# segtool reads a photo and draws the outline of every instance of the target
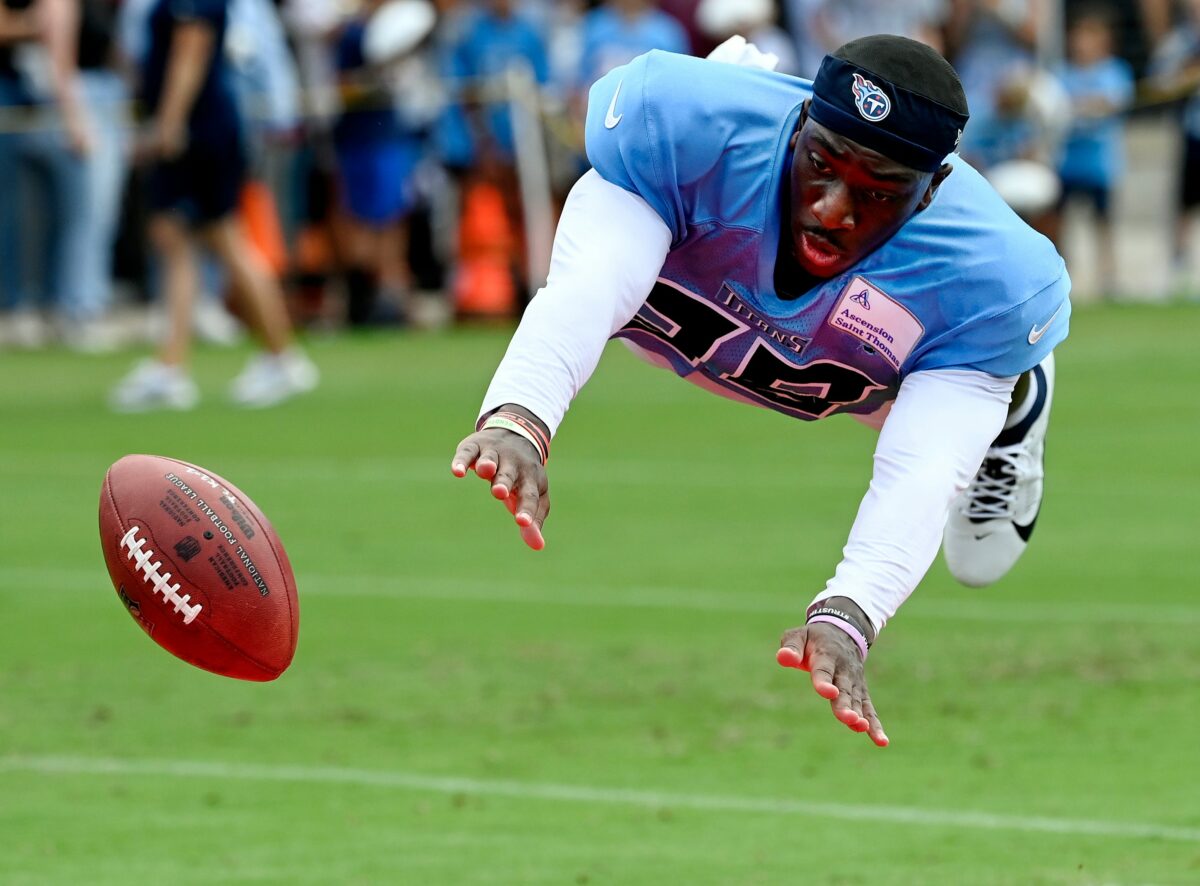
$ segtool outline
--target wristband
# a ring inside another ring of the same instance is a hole
[[[865,638],[869,637],[868,627],[870,624],[869,620],[865,626],[863,620],[850,614],[846,610],[831,606],[825,606],[827,598],[813,602],[806,610],[806,621],[815,615],[829,615],[847,622],[855,627],[860,634]],[[874,644],[868,640],[867,644],[868,648]]]
[[[498,410],[493,416],[506,419],[517,424],[534,437],[535,446],[541,454],[543,459],[543,465],[548,459],[551,439],[549,433],[537,420],[529,418],[517,412]]]
[[[528,440],[534,447],[537,452],[541,464],[545,465],[548,459],[548,451],[540,435],[536,434],[525,425],[528,423],[519,423],[511,418],[510,414],[495,414],[487,418],[480,427],[479,431],[496,428],[503,429],[519,435]]]
[[[826,614],[817,614],[808,618],[806,624],[821,623],[827,623],[836,626],[848,635],[856,644],[862,660],[866,659],[869,649],[865,636],[854,623],[838,616]],[[829,610],[820,610],[824,612]]]

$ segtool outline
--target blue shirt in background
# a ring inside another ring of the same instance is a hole
[[[1078,117],[1073,121],[1064,149],[1064,154],[1060,167],[1060,176],[1066,184],[1109,188],[1123,172],[1123,115],[1120,110],[1103,117]],[[1073,105],[1085,100],[1102,99],[1121,110],[1133,99],[1135,84],[1133,72],[1128,64],[1116,58],[1109,58],[1087,67],[1065,64],[1057,75]]]
[[[583,21],[582,51],[580,73],[581,86],[587,87],[613,68],[626,64],[646,52],[657,49],[686,55],[691,49],[687,34],[677,21],[659,10],[648,10],[631,19],[609,8],[601,7],[588,14]]]
[[[549,64],[545,41],[536,26],[521,14],[503,18],[484,10],[476,14],[464,27],[461,40],[450,48],[444,68],[455,89],[482,90],[489,93],[490,102],[483,107],[482,118],[495,147],[510,158],[513,153],[513,136],[509,107],[503,95],[503,75],[513,64],[522,63],[529,66],[537,83],[544,85],[549,81]],[[448,163],[467,166],[474,161],[476,147],[462,106],[451,105],[441,126],[440,139]]]
[[[149,39],[142,65],[142,105],[149,116],[157,113],[165,80],[171,45],[176,24],[199,21],[214,30],[212,55],[188,119],[189,140],[194,143],[221,142],[240,133],[239,116],[225,61],[224,46],[228,15],[227,0],[158,0],[152,8],[147,23]]]

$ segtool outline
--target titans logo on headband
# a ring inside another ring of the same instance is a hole
[[[854,82],[852,87],[855,103],[862,117],[871,122],[879,122],[887,117],[891,109],[891,102],[887,95],[871,81],[865,79],[858,73],[854,73]]]

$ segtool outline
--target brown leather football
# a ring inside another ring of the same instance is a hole
[[[173,458],[148,455],[127,455],[112,465],[105,476],[100,496],[99,517],[101,542],[107,568],[119,598],[135,621],[163,648],[195,666],[225,676],[254,681],[274,680],[291,664],[297,644],[299,609],[294,575],[281,541],[261,511],[243,492],[213,472]]]

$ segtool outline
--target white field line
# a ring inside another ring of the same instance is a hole
[[[516,799],[626,806],[655,809],[687,809],[700,811],[801,816],[848,821],[867,821],[914,826],[1200,843],[1200,829],[1142,822],[1096,820],[996,814],[964,810],[800,801],[765,797],[682,793],[549,783],[432,776],[404,772],[320,766],[243,764],[203,761],[9,755],[0,758],[0,772],[28,772],[52,775],[158,777],[346,785],[393,790],[505,797]]]
[[[799,596],[791,600],[747,593],[659,586],[619,586],[588,582],[554,591],[537,590],[517,581],[503,579],[467,580],[436,576],[382,576],[359,574],[324,575],[303,573],[298,576],[301,598],[323,597],[552,606],[612,609],[657,609],[738,614],[795,616],[809,601]],[[919,594],[902,610],[903,619],[981,622],[1079,624],[1133,624],[1156,625],[1166,628],[1200,625],[1200,606],[1154,606],[1106,603],[1080,604],[1004,600],[1001,594],[988,594],[979,599],[923,601]],[[16,591],[87,592],[111,589],[107,575],[99,560],[95,569],[40,569],[14,566],[0,567],[0,596]],[[964,590],[963,595],[980,593]]]

